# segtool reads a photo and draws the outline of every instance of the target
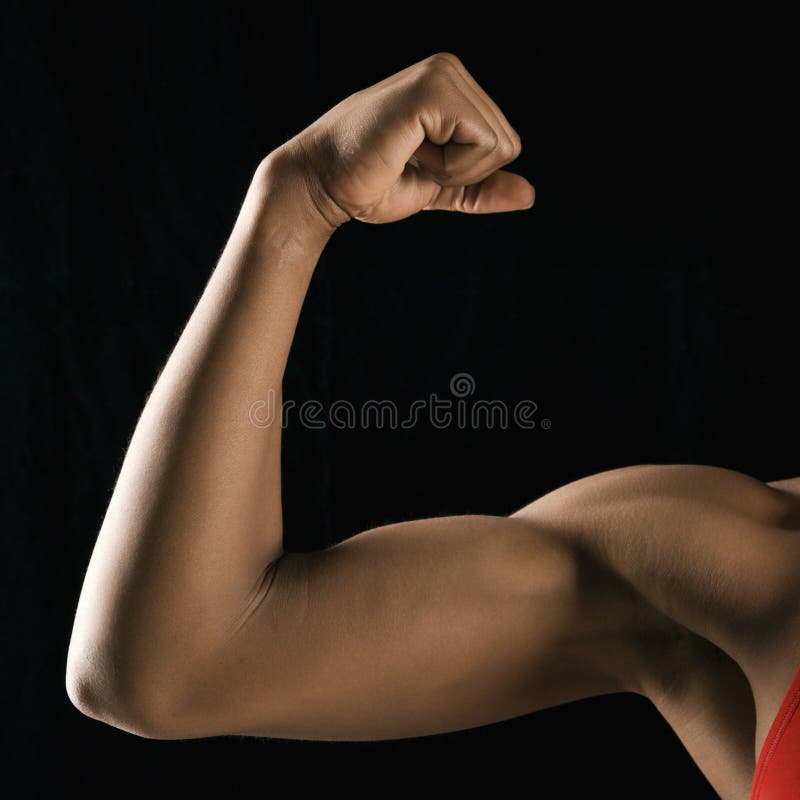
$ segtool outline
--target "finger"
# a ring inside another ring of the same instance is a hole
[[[414,153],[421,167],[426,170],[433,179],[445,186],[462,186],[479,182],[510,160],[510,141],[488,122],[484,116],[460,90],[455,90],[450,97],[443,98],[440,91],[433,99],[428,108],[418,115],[424,138]]]
[[[521,139],[497,105],[469,72],[461,61],[455,55],[448,53],[441,53],[437,55],[452,65],[452,77],[463,93],[481,112],[500,136],[506,138],[509,145],[510,161],[514,160],[521,151]]]
[[[465,93],[469,95],[473,103],[481,109],[486,117],[491,120],[505,132],[513,146],[514,154],[512,160],[519,156],[521,149],[521,139],[506,117],[491,97],[480,85],[457,57],[449,53],[442,53],[441,56],[451,60],[456,77],[463,82]]]
[[[532,185],[522,176],[503,170],[497,170],[481,182],[465,186],[440,186],[423,210],[439,210],[456,211],[473,214],[505,212],[530,208],[535,201],[535,191]]]
[[[442,187],[459,189],[480,183],[498,171],[498,161],[503,164],[507,162],[496,157],[481,159],[471,164],[468,170],[454,174],[444,174],[440,171],[429,169],[425,164],[438,159],[433,155],[425,159],[425,163],[417,157],[414,162],[422,173]],[[442,150],[437,146],[425,141],[416,152],[424,154],[429,151]]]

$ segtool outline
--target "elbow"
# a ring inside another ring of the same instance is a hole
[[[192,738],[182,721],[183,717],[178,712],[177,705],[168,692],[157,690],[139,676],[122,674],[121,670],[104,669],[103,664],[113,663],[112,659],[77,657],[69,654],[65,680],[66,693],[73,706],[87,717],[143,738],[166,740]]]
[[[73,706],[85,716],[95,720],[112,724],[111,718],[117,716],[111,712],[114,704],[108,693],[97,679],[86,672],[81,672],[74,669],[68,669],[66,676],[66,693]]]

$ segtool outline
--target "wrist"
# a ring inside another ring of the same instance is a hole
[[[277,199],[293,216],[293,221],[304,235],[325,243],[337,229],[351,218],[328,196],[313,169],[302,145],[294,140],[290,140],[268,154],[258,165],[254,178],[261,196],[273,205]]]

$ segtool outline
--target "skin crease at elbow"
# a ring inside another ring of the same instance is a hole
[[[300,554],[283,550],[280,465],[281,425],[255,428],[242,410],[252,398],[280,395],[286,362],[308,286],[326,244],[345,224],[388,224],[427,210],[467,214],[525,213],[534,206],[535,189],[509,166],[521,154],[521,137],[456,54],[441,51],[347,97],[263,159],[255,171],[229,239],[141,411],[88,565],[69,644],[65,687],[73,704],[87,716],[140,736],[158,739],[195,738],[227,734],[344,741],[422,736],[486,724],[587,697],[629,691],[650,699],[722,798],[750,798],[757,761],[800,663],[800,478],[766,483],[733,470],[698,464],[639,464],[586,476],[546,494],[505,517],[473,514],[399,522],[360,532],[327,549]]]

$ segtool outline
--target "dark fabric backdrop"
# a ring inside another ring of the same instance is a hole
[[[390,743],[313,743],[229,737],[179,742],[142,740],[84,717],[70,705],[63,686],[67,643],[83,574],[128,441],[143,403],[225,242],[258,159],[345,96],[439,50],[454,51],[503,109],[524,140],[517,168],[537,186],[537,206],[527,213],[478,218],[431,212],[387,227],[350,223],[333,238],[314,277],[290,358],[285,386],[287,400],[392,399],[402,408],[434,392],[447,398],[451,376],[465,371],[475,379],[474,399],[534,400],[550,428],[494,430],[309,430],[291,422],[284,437],[286,545],[289,550],[317,549],[381,522],[465,512],[505,514],[564,482],[617,465],[659,462],[709,463],[741,470],[767,481],[800,474],[796,405],[797,301],[792,53],[779,18],[697,19],[696,14],[553,19],[533,5],[530,23],[515,18],[512,6],[479,9],[259,3],[106,5],[4,3],[2,23],[2,406],[4,780],[17,796],[43,796],[54,787],[70,786],[88,796],[187,792],[235,797],[274,792],[286,780],[295,792],[412,790],[573,797],[611,790],[618,797],[715,797],[668,727],[644,699],[623,695],[591,699],[469,731]]]

